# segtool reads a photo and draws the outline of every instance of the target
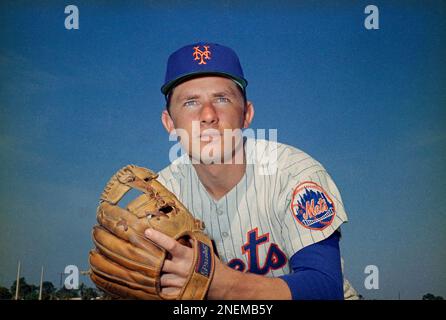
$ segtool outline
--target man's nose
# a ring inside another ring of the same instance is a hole
[[[217,112],[215,108],[211,102],[205,102],[201,110],[200,117],[200,121],[202,125],[206,125],[219,123],[218,122],[218,116]]]

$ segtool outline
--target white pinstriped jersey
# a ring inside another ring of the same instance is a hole
[[[193,214],[204,222],[206,227],[205,232],[214,240],[220,259],[236,269],[277,277],[290,272],[288,261],[294,253],[307,246],[327,238],[347,220],[346,214],[339,191],[331,178],[321,164],[304,152],[296,148],[272,141],[247,139],[244,150],[256,150],[256,154],[247,153],[246,173],[233,189],[217,201],[212,198],[200,181],[187,155],[183,155],[159,173],[159,181],[172,191]],[[265,155],[269,154],[270,161],[275,151],[277,161],[273,164],[271,174],[265,174]]]

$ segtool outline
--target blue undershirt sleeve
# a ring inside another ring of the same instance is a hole
[[[291,273],[286,275],[280,276],[288,285],[292,294],[293,300],[344,300],[343,289],[343,278],[341,266],[341,261],[339,245],[340,233],[336,230],[331,236],[324,240],[306,247],[300,250],[293,255],[290,260]]]

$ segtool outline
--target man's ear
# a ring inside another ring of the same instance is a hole
[[[175,129],[173,121],[168,111],[167,110],[163,110],[161,117],[161,121],[162,121],[164,127],[169,134]]]
[[[247,101],[244,114],[243,128],[248,128],[250,125],[254,116],[254,108],[253,104],[249,101]]]

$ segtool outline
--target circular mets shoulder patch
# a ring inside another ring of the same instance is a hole
[[[306,181],[301,183],[294,189],[291,204],[292,213],[294,217],[303,227],[314,230],[323,230],[331,224],[336,214],[334,203],[325,190],[316,183],[310,181]]]

